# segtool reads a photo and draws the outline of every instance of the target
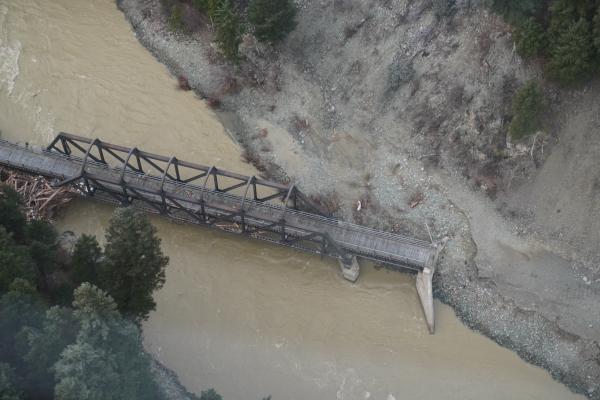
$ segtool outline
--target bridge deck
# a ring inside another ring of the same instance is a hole
[[[200,211],[201,203],[205,205],[205,212],[214,216],[223,216],[226,210],[234,213],[243,210],[243,215],[236,215],[229,221],[258,228],[275,225],[284,218],[286,232],[298,235],[314,232],[326,234],[339,246],[349,253],[396,267],[421,271],[426,267],[434,268],[436,249],[431,243],[336,220],[318,215],[265,202],[256,201],[232,194],[209,189],[196,185],[168,179],[161,183],[161,177],[154,175],[116,168],[109,165],[88,160],[85,164],[85,176],[90,179],[100,181],[106,191],[118,194],[123,194],[122,180],[126,181],[129,192],[135,192],[146,198],[147,203],[164,204],[164,193],[168,194],[170,200],[197,215]],[[20,146],[0,140],[0,165],[61,180],[76,180],[81,176],[83,161],[80,157],[69,156],[53,151]],[[195,222],[190,213],[179,210],[177,214],[183,219]],[[270,236],[261,236],[259,232],[252,236],[259,239],[274,241]],[[105,195],[101,198],[111,199]]]

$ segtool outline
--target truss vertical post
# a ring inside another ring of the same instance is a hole
[[[215,191],[219,191],[218,178],[217,173],[217,169],[213,167],[213,180]]]
[[[138,170],[138,171],[142,173],[144,172],[142,167],[141,160],[139,154],[140,153],[136,151],[136,159]]]
[[[250,186],[254,186],[255,189],[256,187],[256,177],[252,175],[247,181],[244,193],[244,195],[240,204],[240,207],[239,211],[241,220],[242,232],[246,232],[245,215],[244,205],[245,203]]]
[[[280,241],[283,242],[284,242],[287,240],[286,235],[286,222],[285,218],[283,218],[280,220],[281,232],[281,237]]]
[[[200,203],[201,214],[203,218],[203,222],[206,223],[207,223],[207,217],[205,209],[205,203],[203,198],[202,200],[201,198]]]

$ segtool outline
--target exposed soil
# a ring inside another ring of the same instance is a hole
[[[514,144],[507,140],[506,129],[512,95],[521,82],[540,75],[535,65],[526,65],[514,52],[508,26],[474,1],[458,1],[455,14],[438,18],[431,2],[402,0],[380,2],[352,0],[301,1],[297,29],[276,49],[264,48],[247,35],[241,49],[247,60],[236,69],[222,62],[211,44],[209,25],[196,25],[190,34],[171,33],[158,0],[118,0],[118,4],[132,24],[141,42],[177,76],[184,75],[190,87],[216,107],[231,136],[246,148],[245,159],[253,162],[268,175],[297,182],[305,191],[335,209],[338,216],[356,222],[427,238],[430,231],[434,239],[450,238],[435,277],[435,295],[454,307],[466,324],[518,352],[525,360],[542,366],[575,391],[600,400],[600,278],[598,242],[600,238],[600,177],[596,163],[600,148],[598,83],[579,91],[565,92],[547,85],[544,89],[549,105],[545,131]]]

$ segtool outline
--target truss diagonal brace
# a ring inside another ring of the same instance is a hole
[[[86,173],[85,169],[87,164],[88,158],[92,158],[96,161],[101,161],[94,156],[90,154],[93,146],[101,145],[101,141],[96,138],[89,145],[87,149],[83,158],[82,164],[78,175],[74,177],[66,179],[56,184],[55,186],[63,186],[74,182],[80,179],[85,177]],[[56,140],[48,147],[53,148],[55,144]]]
[[[127,155],[122,164],[121,172],[120,173],[120,178],[119,180],[122,184],[124,181],[124,177],[126,170],[128,166],[131,168],[130,164],[129,166],[129,161],[132,155],[138,152],[138,151],[137,147],[133,147],[135,148],[130,149]]]

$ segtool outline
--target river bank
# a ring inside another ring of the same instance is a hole
[[[323,76],[327,61],[312,62],[308,49],[295,48],[294,41],[307,44],[307,29],[316,26],[307,22],[312,17],[309,3],[302,5],[299,28],[289,39],[290,49],[280,49],[275,56],[278,74],[263,86],[246,86],[235,70],[215,59],[208,31],[200,31],[188,36],[171,33],[166,26],[158,1],[120,0],[118,4],[132,24],[141,42],[176,75],[185,75],[194,89],[203,97],[217,98],[222,105],[221,117],[232,137],[267,163],[277,166],[310,193],[335,193],[340,206],[339,214],[354,221],[426,237],[425,223],[430,226],[435,240],[448,235],[451,239],[435,276],[436,296],[453,307],[466,324],[516,352],[527,361],[541,366],[572,389],[591,398],[599,398],[598,384],[600,377],[599,318],[595,309],[600,297],[593,262],[597,256],[588,246],[575,253],[563,244],[551,247],[543,238],[549,233],[527,232],[525,218],[507,219],[500,206],[463,180],[461,168],[452,168],[452,162],[432,164],[412,138],[414,134],[396,117],[384,124],[368,118],[375,126],[370,128],[363,119],[361,127],[371,136],[362,135],[349,125],[353,120],[348,114],[366,108],[338,101],[341,90],[348,96],[352,89],[338,87],[331,76]],[[464,16],[462,23],[498,23],[486,13]],[[506,36],[497,36],[496,61],[505,59],[509,40]],[[223,91],[233,78],[242,83],[234,91]],[[361,213],[351,211],[359,199],[366,206]],[[414,207],[406,206],[418,195],[426,200]],[[297,62],[299,52],[308,58],[304,65]],[[436,40],[452,40],[440,35],[429,47],[435,47]],[[531,74],[523,66],[517,74]],[[379,113],[382,120],[389,119],[386,113]],[[385,52],[385,41],[377,44]],[[326,53],[316,53],[327,60]],[[323,176],[322,170],[332,171]]]

